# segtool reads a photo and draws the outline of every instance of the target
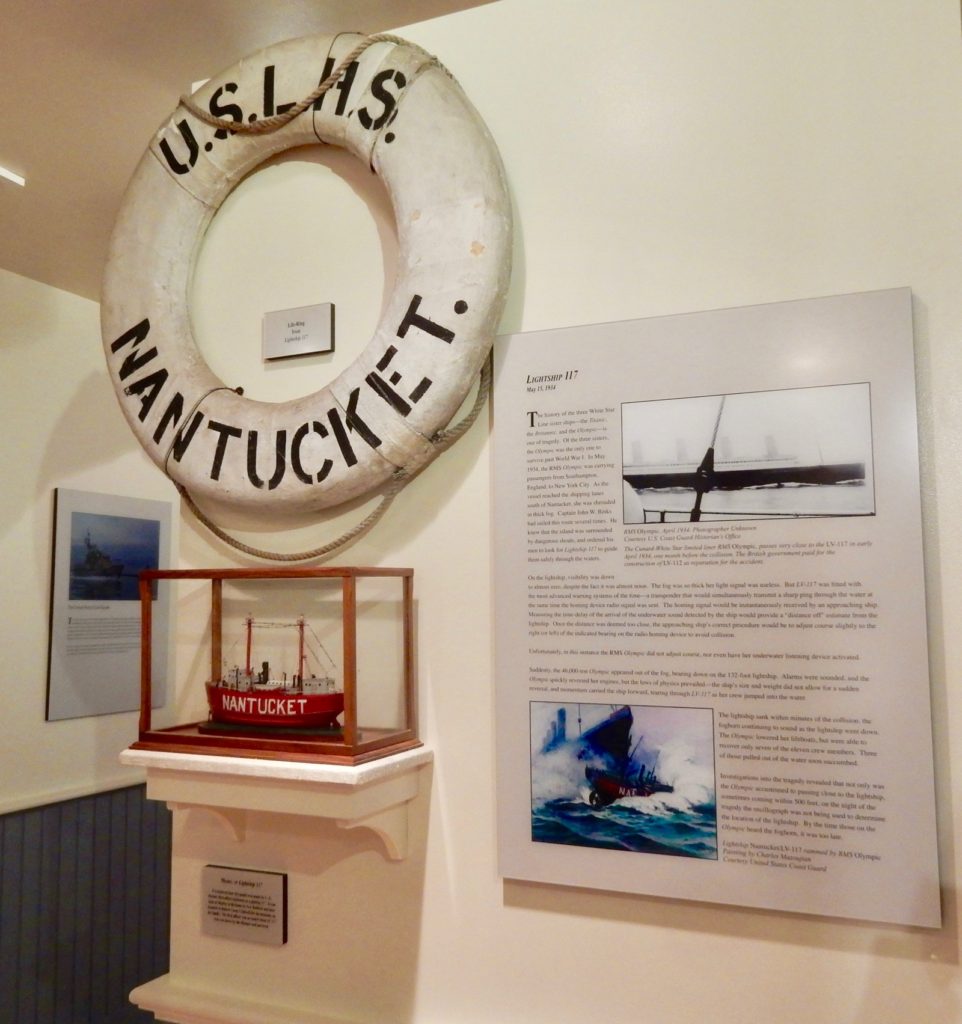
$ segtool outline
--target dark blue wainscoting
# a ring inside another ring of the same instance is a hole
[[[171,818],[165,804],[146,800],[142,785],[0,816],[0,1024],[144,1024],[155,1019],[129,1003],[128,992],[137,985],[169,971],[169,937]]]

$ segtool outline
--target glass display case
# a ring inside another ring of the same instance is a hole
[[[405,568],[326,567],[306,568],[150,570],[140,573],[141,627],[141,696],[139,738],[132,748],[342,764],[357,764],[418,746],[413,631],[413,570]],[[152,635],[152,606],[160,586],[183,587],[177,596],[176,683],[171,704],[162,715],[174,722],[158,728],[153,723],[151,668],[153,644],[168,641]]]

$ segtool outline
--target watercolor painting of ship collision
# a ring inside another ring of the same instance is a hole
[[[715,796],[713,716],[712,709],[531,702],[531,757],[532,841],[717,860],[717,822]]]

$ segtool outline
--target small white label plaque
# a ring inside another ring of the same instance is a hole
[[[262,351],[264,360],[268,360],[300,355],[332,352],[334,348],[334,303],[325,303],[264,313],[262,324]]]
[[[203,870],[203,930],[205,934],[242,941],[273,945],[284,945],[287,940],[287,874],[206,864]]]

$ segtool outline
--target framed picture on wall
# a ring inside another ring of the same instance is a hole
[[[142,569],[168,568],[170,561],[171,505],[167,502],[57,488],[54,493],[54,517],[46,717],[50,721],[138,710],[140,702],[140,616],[138,575]],[[167,643],[154,644],[152,668],[154,707],[165,703]],[[168,636],[169,594],[154,593],[153,626],[157,638]]]

